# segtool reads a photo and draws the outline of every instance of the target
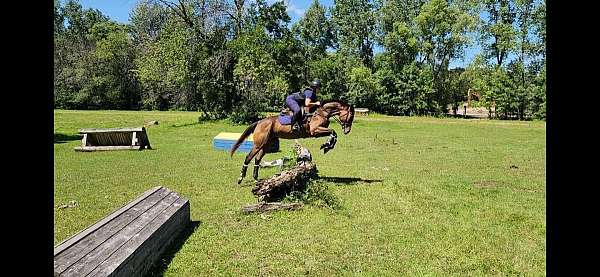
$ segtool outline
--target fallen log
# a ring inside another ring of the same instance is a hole
[[[307,185],[311,179],[317,177],[318,172],[316,165],[311,162],[303,162],[290,169],[282,171],[280,174],[277,174],[270,178],[258,181],[252,191],[253,194],[258,197],[259,202],[273,202],[281,199],[293,191],[301,191],[305,190]]]

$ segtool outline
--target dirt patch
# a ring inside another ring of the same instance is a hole
[[[496,181],[490,180],[483,180],[485,181],[480,181],[476,182],[473,184],[475,188],[485,188],[487,189],[492,188],[496,188],[502,185],[501,183]]]

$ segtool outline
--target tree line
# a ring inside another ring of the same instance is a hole
[[[322,81],[321,99],[342,99],[355,105],[390,115],[442,115],[462,107],[470,88],[480,96],[475,103],[499,118],[546,119],[545,33],[545,2],[537,0],[335,0],[329,9],[314,0],[302,18],[293,24],[283,1],[269,3],[264,0],[140,0],[131,12],[128,24],[116,23],[96,9],[85,9],[75,0],[55,1],[54,16],[54,107],[62,109],[198,110],[207,118],[230,118],[237,123],[257,120],[265,111],[277,111],[283,107],[285,96],[308,85],[308,81],[316,78]],[[481,50],[466,68],[450,68],[451,61],[465,57],[465,48],[478,44]]]

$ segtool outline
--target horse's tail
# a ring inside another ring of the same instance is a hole
[[[233,146],[230,152],[230,156],[232,156],[239,147],[244,140],[251,134],[253,133],[259,121],[252,123],[242,134],[235,144]]]

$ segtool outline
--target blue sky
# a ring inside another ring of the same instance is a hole
[[[129,14],[130,12],[138,1],[139,0],[81,0],[79,1],[85,10],[86,9],[91,8],[100,10],[103,14],[118,22],[123,23],[129,23]]]
[[[129,23],[129,14],[138,1],[139,0],[80,0],[81,5],[86,9],[88,8],[97,9],[114,20],[121,23]],[[287,5],[289,14],[293,23],[300,19],[304,14],[312,2],[314,0],[284,0]],[[459,67],[457,66],[465,67],[475,56],[482,49],[477,45],[473,45],[465,50],[465,55],[464,59],[453,60],[450,64],[450,68]],[[319,2],[326,7],[331,7],[333,3],[333,0],[320,0]],[[275,0],[268,0],[269,3],[275,2]]]

